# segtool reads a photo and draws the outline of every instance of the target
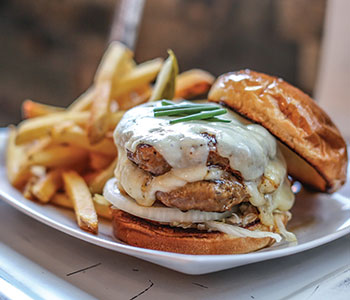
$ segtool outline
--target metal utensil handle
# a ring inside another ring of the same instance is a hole
[[[145,0],[122,0],[119,6],[116,6],[115,12],[111,29],[110,35],[109,42],[115,41],[119,41],[125,44],[130,49],[134,50],[135,44],[137,39],[139,26],[141,22],[142,16]]]

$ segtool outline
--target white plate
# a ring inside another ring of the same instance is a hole
[[[312,193],[302,190],[297,197],[296,204],[293,209],[293,218],[288,228],[297,234],[299,244],[293,245],[283,242],[254,253],[238,255],[185,255],[151,250],[129,246],[115,239],[112,234],[112,228],[108,222],[101,220],[98,235],[93,235],[79,229],[75,221],[74,214],[68,210],[49,205],[42,205],[26,199],[15,189],[9,183],[6,176],[4,151],[6,143],[6,131],[0,131],[0,197],[14,207],[39,221],[70,235],[96,245],[143,259],[174,270],[189,274],[204,274],[252,263],[290,255],[322,245],[350,233],[350,181],[341,191],[332,195]]]

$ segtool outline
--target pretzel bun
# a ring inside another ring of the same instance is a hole
[[[129,245],[156,250],[188,254],[237,254],[253,252],[273,244],[275,239],[268,237],[261,238],[242,237],[235,237],[216,231],[210,232],[193,229],[184,229],[177,227],[172,227],[136,217],[123,211],[116,209],[112,209],[113,215],[113,225],[114,235],[119,239]],[[258,223],[248,228],[250,230],[270,231],[267,226]],[[283,221],[286,226],[287,218],[284,218]]]
[[[264,127],[280,141],[282,151],[287,161],[288,172],[291,176],[305,184],[323,192],[333,192],[340,188],[346,180],[347,162],[347,153],[346,144],[339,131],[330,118],[317,104],[313,99],[297,88],[279,78],[248,70],[241,71],[224,74],[217,79],[210,91],[208,97],[210,101],[217,102],[227,106],[246,118]]]

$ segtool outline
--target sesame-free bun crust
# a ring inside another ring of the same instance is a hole
[[[274,243],[274,239],[268,237],[264,238],[252,238],[248,237],[244,238],[230,236],[226,234],[218,232],[211,232],[201,231],[194,229],[185,229],[163,225],[136,217],[117,209],[113,209],[113,229],[115,237],[129,245],[156,250],[188,254],[238,254],[252,252],[268,246]],[[250,230],[259,230],[268,231],[268,228],[260,223],[249,227]],[[285,223],[287,222],[285,217]]]
[[[228,73],[219,77],[212,87],[208,96],[209,100],[224,104],[248,119],[263,126],[279,139],[282,145],[282,151],[287,161],[289,174],[303,183],[323,192],[333,192],[341,187],[346,180],[347,158],[346,144],[340,133],[327,114],[306,94],[279,78],[248,70],[244,70],[236,72]]]

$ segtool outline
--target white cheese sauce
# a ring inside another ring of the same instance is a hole
[[[262,175],[270,160],[276,156],[276,142],[273,136],[263,127],[255,124],[250,124],[244,125],[230,112],[220,117],[230,119],[231,123],[199,121],[192,121],[179,123],[171,125],[168,117],[153,117],[153,110],[154,106],[160,106],[159,102],[143,105],[130,109],[124,116],[118,125],[115,132],[115,141],[118,147],[134,152],[139,144],[145,144],[152,145],[174,169],[201,165],[205,165],[211,147],[208,143],[208,139],[202,134],[208,134],[215,135],[217,143],[216,146],[218,154],[223,157],[228,158],[232,169],[240,172],[245,180],[254,180],[258,178]]]
[[[228,158],[231,168],[240,172],[243,178],[247,191],[250,195],[250,203],[259,208],[261,221],[267,225],[273,225],[273,211],[277,209],[286,211],[290,209],[294,201],[294,196],[290,189],[289,182],[286,176],[286,166],[284,159],[277,146],[275,138],[262,126],[246,122],[234,113],[230,112],[220,117],[230,119],[230,123],[199,121],[194,121],[179,123],[173,125],[169,124],[169,117],[153,117],[153,110],[154,106],[160,106],[159,101],[139,106],[130,110],[125,114],[115,130],[114,137],[118,150],[119,161],[115,173],[121,188],[142,206],[152,206],[156,199],[155,195],[157,191],[168,192],[184,185],[189,182],[204,180],[213,180],[221,178],[223,171],[212,167],[208,168],[206,164],[209,152],[214,146],[220,156]],[[127,157],[127,150],[134,152],[139,144],[152,145],[164,158],[171,165],[172,169],[163,175],[154,177],[136,166]],[[205,134],[214,135],[216,139],[216,145],[210,144]]]

